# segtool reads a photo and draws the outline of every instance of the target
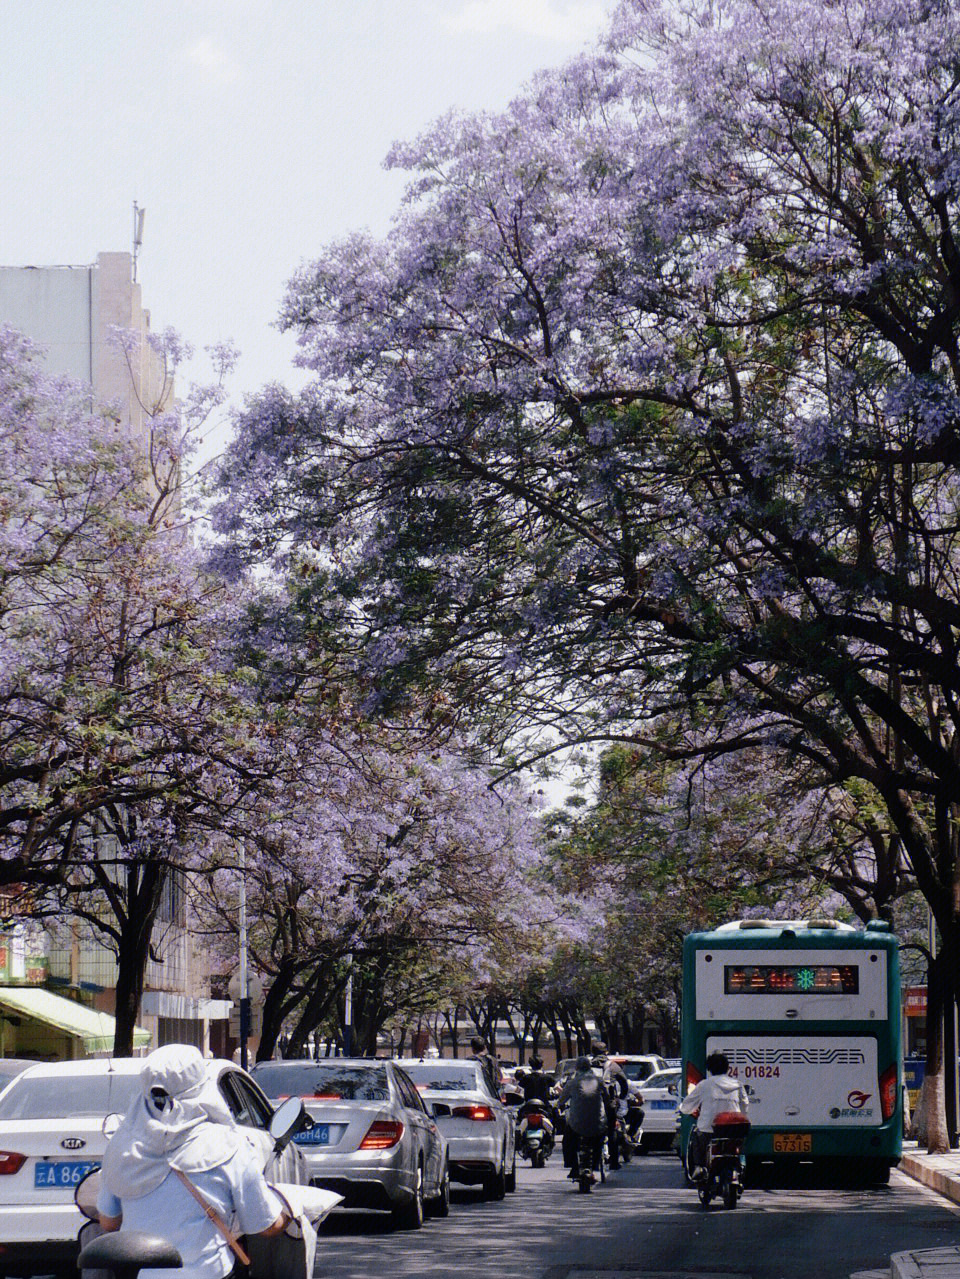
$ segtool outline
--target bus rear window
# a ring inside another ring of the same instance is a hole
[[[724,967],[724,993],[741,995],[790,994],[847,995],[859,993],[859,969],[857,965],[815,964],[791,965],[767,965],[737,964]]]

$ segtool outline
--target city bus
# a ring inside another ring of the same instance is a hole
[[[862,931],[832,920],[779,921],[744,919],[686,937],[683,950],[682,1089],[688,1091],[705,1076],[707,1055],[721,1050],[748,1092],[751,1129],[744,1148],[750,1173],[764,1164],[783,1165],[811,1162],[873,1182],[886,1182],[901,1153],[903,1124],[901,1074],[899,953],[897,940],[885,922],[871,921]],[[683,1116],[680,1149],[685,1152],[693,1119]]]

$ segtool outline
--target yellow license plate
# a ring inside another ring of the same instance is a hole
[[[812,1149],[812,1135],[808,1133],[775,1133],[773,1137],[773,1152],[798,1154],[811,1153]]]

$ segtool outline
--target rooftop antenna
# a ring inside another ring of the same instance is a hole
[[[137,282],[139,252],[142,245],[145,210],[139,207],[135,200],[133,206],[133,281]]]

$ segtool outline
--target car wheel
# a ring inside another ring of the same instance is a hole
[[[511,1193],[516,1192],[517,1182],[516,1149],[514,1150],[512,1166],[510,1172],[506,1174],[504,1179],[506,1192]]]
[[[435,1199],[431,1200],[428,1206],[429,1215],[444,1218],[448,1216],[450,1211],[450,1179],[449,1168],[445,1166],[441,1180],[439,1194]]]
[[[484,1178],[482,1185],[484,1198],[490,1200],[501,1200],[505,1197],[506,1189],[506,1177],[504,1168],[502,1164],[498,1171]]]
[[[412,1200],[394,1211],[395,1224],[401,1229],[408,1230],[418,1230],[424,1223],[423,1169],[422,1164],[418,1163],[415,1190]]]

